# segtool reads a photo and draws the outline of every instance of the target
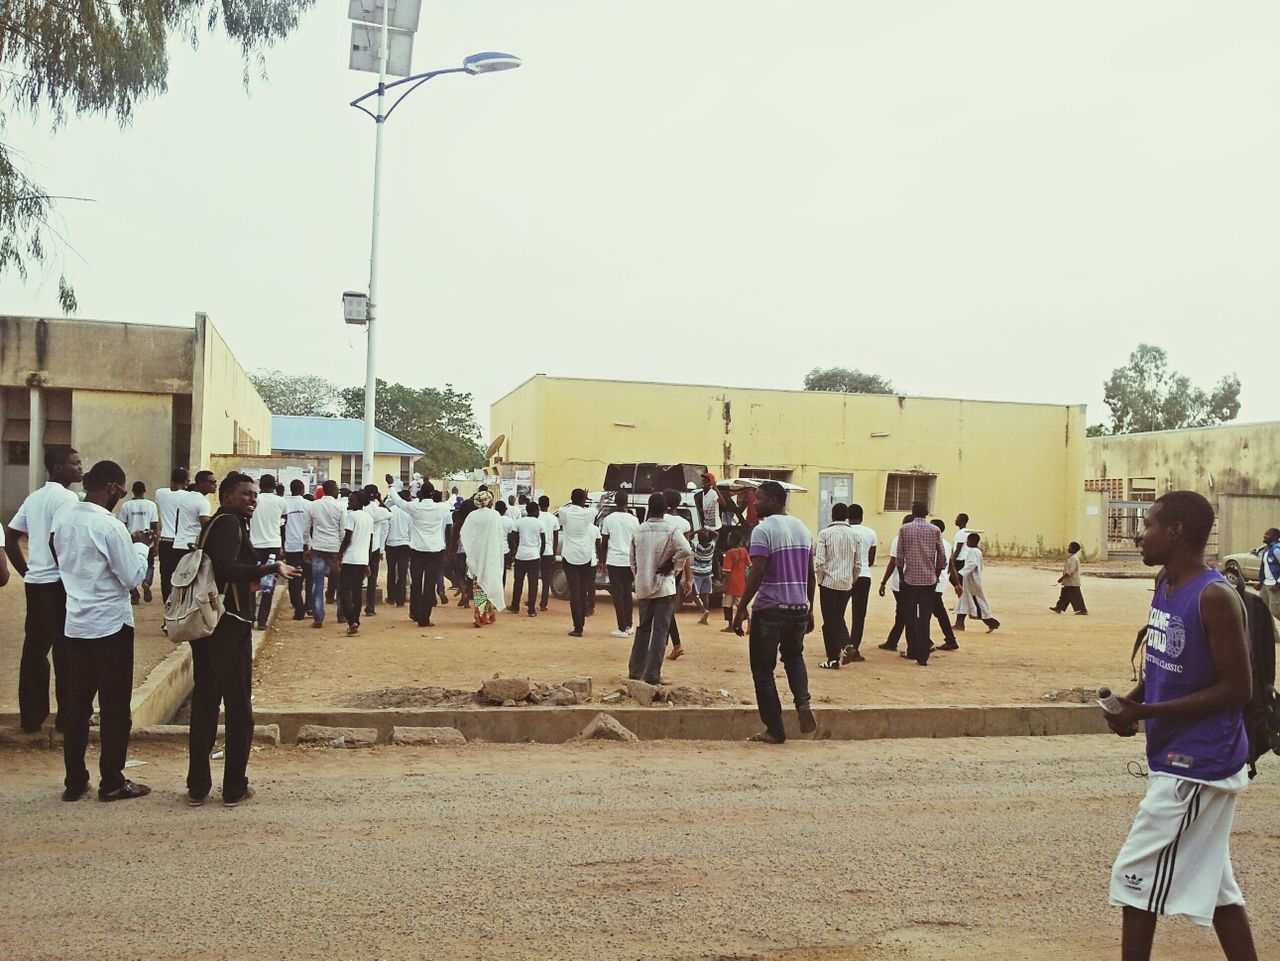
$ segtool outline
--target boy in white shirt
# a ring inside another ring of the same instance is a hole
[[[347,636],[358,634],[362,604],[364,579],[370,574],[369,567],[374,519],[364,508],[366,495],[361,490],[349,493],[344,526],[344,533],[339,552],[338,570],[339,574],[338,623],[347,622]]]

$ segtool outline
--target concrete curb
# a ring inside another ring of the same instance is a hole
[[[254,711],[261,723],[279,725],[282,743],[294,744],[303,725],[376,729],[379,743],[390,743],[395,727],[441,727],[458,729],[468,742],[478,740],[494,743],[562,743],[579,734],[599,712],[614,718],[643,740],[676,739],[705,740],[740,740],[762,729],[754,707],[668,708],[608,708],[598,703],[566,707],[443,709],[394,708],[390,709],[262,708]],[[787,711],[788,736],[822,740],[1100,734],[1109,731],[1099,709],[1092,705],[1048,704],[1044,705],[816,707],[819,728],[815,736],[800,736],[794,712]]]
[[[130,732],[129,743],[153,742],[188,744],[189,730],[188,725],[154,725],[134,726]],[[62,745],[62,735],[51,727],[47,727],[38,732],[27,734],[19,732],[0,730],[0,746],[10,746],[47,749],[60,749]],[[281,743],[279,726],[272,725],[254,725],[252,743],[277,746]],[[89,744],[100,744],[100,729],[92,726],[89,732]],[[225,738],[225,726],[220,725],[216,728],[220,744]]]

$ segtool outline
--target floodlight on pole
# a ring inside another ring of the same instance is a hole
[[[520,58],[500,52],[481,52],[467,57],[461,66],[411,75],[412,44],[421,11],[421,0],[349,0],[349,17],[353,22],[349,65],[352,70],[374,71],[379,74],[379,86],[352,101],[350,105],[369,115],[376,123],[369,284],[366,315],[367,343],[363,433],[362,482],[371,483],[374,469],[376,378],[376,320],[378,305],[378,264],[382,139],[383,125],[397,106],[411,93],[428,80],[444,74],[461,73],[472,75],[510,70],[521,66]],[[410,84],[387,109],[386,98],[388,90]],[[362,102],[377,95],[376,113],[364,106]],[[349,304],[346,316],[350,324],[357,308]],[[388,73],[403,78],[387,83]],[[377,36],[371,24],[380,24]]]

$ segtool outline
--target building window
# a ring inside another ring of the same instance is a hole
[[[741,476],[748,478],[762,480],[772,480],[787,483],[791,483],[794,472],[792,469],[764,468],[757,468],[744,465],[741,469]]]
[[[342,462],[340,486],[350,489],[355,489],[363,485],[362,470],[362,455],[342,455]]]
[[[5,445],[5,463],[9,466],[25,466],[29,465],[30,446],[28,441],[8,441]]]
[[[888,512],[909,512],[916,501],[924,501],[932,511],[933,495],[936,475],[913,473],[909,474],[891,473],[887,478],[883,511]]]
[[[1085,484],[1085,491],[1102,491],[1112,500],[1124,500],[1124,482],[1122,478],[1098,478],[1096,479],[1086,479]]]
[[[1130,493],[1130,500],[1138,502],[1154,502],[1156,498],[1156,481],[1154,477],[1135,477],[1129,479]]]
[[[405,456],[400,458],[400,480],[403,485],[407,486],[410,482],[412,470],[412,457]]]

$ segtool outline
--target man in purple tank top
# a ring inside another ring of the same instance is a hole
[[[1148,788],[1130,833],[1112,869],[1110,904],[1123,906],[1122,961],[1148,961],[1159,915],[1183,914],[1199,925],[1213,926],[1228,961],[1256,961],[1257,955],[1242,895],[1233,874],[1228,845],[1236,798],[1247,784],[1247,744],[1242,709],[1251,700],[1252,680],[1242,604],[1223,576],[1205,564],[1204,551],[1215,517],[1209,501],[1192,491],[1175,491],[1162,496],[1148,509],[1138,542],[1145,565],[1164,567],[1152,601],[1144,642],[1141,681],[1106,719],[1113,732],[1125,738],[1137,734],[1139,720],[1145,722],[1149,773]]]

